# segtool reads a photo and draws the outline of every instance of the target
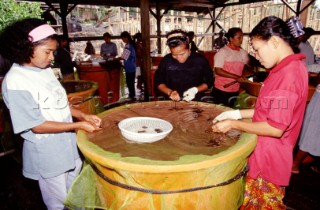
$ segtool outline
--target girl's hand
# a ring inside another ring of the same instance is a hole
[[[90,123],[92,122],[82,121],[77,123],[79,123],[79,129],[83,130],[87,132],[91,132],[90,133],[95,131],[103,129],[100,127],[95,126],[97,125]]]
[[[215,132],[221,133],[225,133],[229,131],[233,128],[232,123],[232,122],[236,120],[223,120],[225,121],[221,121],[216,123],[212,126],[212,131]]]
[[[102,121],[101,118],[96,115],[89,114],[85,114],[83,117],[84,120],[91,123],[93,125],[98,128],[101,128]]]

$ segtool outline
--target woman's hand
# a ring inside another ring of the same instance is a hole
[[[246,79],[247,78],[239,77],[235,80],[237,80],[237,82],[241,83],[245,81]]]
[[[232,129],[233,127],[232,123],[234,123],[232,122],[236,120],[224,120],[219,122],[218,122],[213,125],[212,127],[212,131],[215,132],[221,133],[225,133]]]
[[[228,119],[236,119],[234,120],[242,119],[242,116],[240,110],[229,110],[231,111],[227,111],[223,112],[216,117],[215,118],[213,121],[213,123],[217,123],[216,122]]]
[[[180,101],[181,99],[179,93],[177,91],[173,91],[169,94],[169,98],[174,101]]]

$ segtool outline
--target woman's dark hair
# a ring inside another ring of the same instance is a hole
[[[29,59],[33,56],[34,48],[50,38],[56,40],[58,35],[53,35],[39,41],[33,43],[29,39],[29,33],[35,28],[41,25],[46,24],[43,20],[35,18],[27,18],[15,22],[9,25],[1,31],[0,36],[0,53],[4,59],[11,63],[16,63],[21,65],[25,63],[30,63],[31,59]],[[10,69],[7,69],[5,73]]]
[[[135,47],[135,43],[130,34],[128,31],[123,31],[120,35],[121,38],[127,38],[129,43],[130,44]]]
[[[107,38],[105,37],[111,38],[111,37],[110,33],[106,32],[103,34],[103,38]]]
[[[181,44],[185,44],[188,49],[189,49],[189,46],[190,40],[187,34],[188,33],[182,30],[178,29],[177,30],[173,30],[166,34],[167,42],[167,46],[168,44],[169,48],[174,48],[181,45]],[[174,34],[178,34],[175,36],[170,36]],[[169,37],[171,38],[168,38]]]
[[[286,23],[286,22],[279,18],[275,16],[270,16],[263,19],[254,27],[249,35],[250,39],[254,38],[254,37],[267,41],[273,36],[277,36],[281,38],[290,45],[293,50],[295,53],[299,53],[300,51],[298,47],[298,40],[291,34],[290,29]]]
[[[133,38],[135,41],[136,43],[137,41],[142,39],[142,33],[141,32],[137,32],[133,37]]]
[[[237,27],[233,27],[232,29],[231,27],[225,35],[227,38],[229,42],[231,40],[229,39],[235,37],[236,33],[241,32],[242,32],[242,29]]]
[[[86,54],[90,55],[94,55],[95,53],[95,49],[92,43],[90,42],[92,41],[87,41],[85,51]]]

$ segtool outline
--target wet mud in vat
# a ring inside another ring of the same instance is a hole
[[[213,118],[226,109],[213,104],[201,103],[174,102],[170,101],[160,101],[154,102],[139,103],[126,105],[109,110],[102,118],[103,120],[102,126],[104,130],[94,133],[87,134],[90,141],[107,151],[121,154],[122,157],[140,157],[145,159],[156,160],[174,161],[185,155],[213,155],[225,150],[236,143],[241,133],[237,131],[231,131],[226,134],[213,133],[211,129]],[[169,121],[173,126],[172,132],[165,138],[157,142],[140,144],[130,142],[121,135],[118,125],[120,121],[129,117],[139,117],[139,116],[160,118]]]

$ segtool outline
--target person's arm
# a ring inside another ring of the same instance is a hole
[[[92,124],[96,127],[100,127],[101,125],[102,120],[98,116],[90,114],[87,114],[75,108],[71,107],[70,106],[71,115],[76,118],[80,121],[86,121],[91,123]]]
[[[32,131],[36,133],[57,133],[62,132],[73,131],[79,129],[86,130],[84,131],[91,132],[102,129],[101,128],[101,119],[97,116],[96,115],[86,114],[72,107],[70,109],[72,116],[82,121],[76,122],[64,122],[46,121],[39,125],[32,128]]]
[[[164,84],[159,84],[161,85],[157,85],[159,86],[157,87],[159,91],[160,91],[166,95],[172,100],[176,101],[180,101],[180,97],[179,93],[175,90],[173,90],[169,88]]]
[[[104,56],[103,43],[100,48],[100,55],[103,56]]]
[[[281,137],[284,131],[274,127],[270,125],[266,122],[249,122],[237,120],[224,120],[214,124],[211,129],[215,132],[220,132],[225,133],[232,129],[236,129],[241,131],[250,133],[262,136],[268,136],[277,138]]]
[[[112,47],[112,53],[109,55],[113,56],[117,56],[118,55],[117,48],[116,44],[115,43]]]
[[[81,129],[86,131],[88,132],[92,132],[96,130],[98,130],[97,127],[88,122],[84,121],[78,122],[59,122],[49,121],[45,121],[45,122],[39,125],[32,128],[32,131],[35,133],[58,133],[70,131],[73,131],[77,129]]]
[[[204,83],[199,86],[197,86],[198,92],[199,94],[199,92],[203,92],[207,90],[208,90],[208,85],[205,83]]]
[[[254,113],[254,109],[242,109],[244,110],[240,110],[241,116],[243,119],[252,118]]]
[[[238,82],[242,82],[244,79],[242,77],[232,73],[226,71],[221,68],[215,67],[215,74],[220,76],[234,79],[238,81]]]

